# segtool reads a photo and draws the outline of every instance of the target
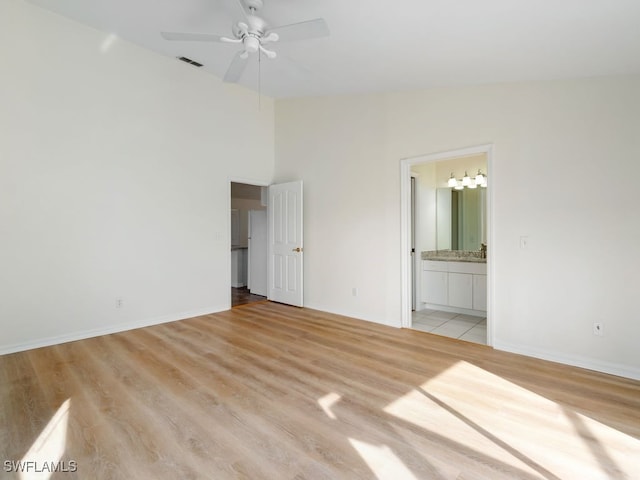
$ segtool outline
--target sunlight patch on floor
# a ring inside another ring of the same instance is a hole
[[[374,474],[378,480],[411,480],[416,478],[412,473],[389,447],[385,445],[379,446],[360,441],[355,439],[349,438],[350,443]]]
[[[55,464],[60,461],[66,450],[67,432],[71,399],[67,399],[60,407],[35,441],[29,450],[22,459],[22,463],[33,467],[20,472],[20,480],[46,480],[50,478],[53,472],[47,471],[45,464]],[[34,462],[34,464],[29,464],[29,462]]]
[[[337,419],[336,415],[331,411],[331,407],[341,399],[341,395],[332,392],[318,399],[318,403],[328,417],[334,420]]]
[[[568,471],[583,478],[606,478],[613,471],[618,479],[640,470],[640,441],[610,427],[467,362],[459,361],[428,381],[387,405],[384,409],[386,413],[434,433],[470,451],[476,451],[529,474],[564,478]],[[618,446],[612,454],[607,447],[610,443]],[[620,445],[627,454],[620,454]]]

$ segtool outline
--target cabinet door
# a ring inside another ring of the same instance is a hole
[[[476,310],[487,311],[487,275],[473,275],[473,309]]]
[[[449,273],[449,289],[448,302],[450,306],[462,308],[471,309],[473,305],[473,287],[472,274],[458,273]]]
[[[448,304],[448,272],[432,271],[422,271],[422,301],[428,303],[433,304],[444,305]]]

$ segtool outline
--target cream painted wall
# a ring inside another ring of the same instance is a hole
[[[107,35],[16,0],[0,1],[0,201],[0,353],[229,308],[230,265],[229,178],[247,178],[263,184],[272,181],[274,162],[274,138],[273,101],[263,98],[260,111],[255,93],[222,82],[176,60],[156,55],[119,39],[106,49]],[[123,298],[123,308],[115,308],[116,298]]]
[[[494,345],[500,349],[510,350],[628,376],[640,378],[640,322],[636,321],[639,260],[632,253],[640,246],[640,217],[636,208],[637,160],[640,155],[640,76],[438,89],[407,93],[281,100],[276,103],[276,179],[304,178],[305,182],[305,275],[307,305],[390,325],[400,326],[400,159],[490,143],[495,145],[490,181],[493,194],[492,274]],[[599,337],[592,335],[592,323],[603,322],[605,335]],[[520,250],[520,236],[529,236],[529,249]],[[352,287],[359,287],[359,297],[351,296]]]

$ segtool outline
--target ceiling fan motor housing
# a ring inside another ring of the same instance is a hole
[[[247,15],[248,25],[241,21],[237,22],[233,27],[233,33],[235,37],[239,39],[243,39],[247,34],[252,34],[258,38],[261,38],[266,30],[266,22],[261,18],[254,15]]]

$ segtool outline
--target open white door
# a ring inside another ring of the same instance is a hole
[[[302,181],[269,186],[268,221],[269,230],[268,263],[268,298],[273,301],[301,307],[303,303],[303,191]]]

